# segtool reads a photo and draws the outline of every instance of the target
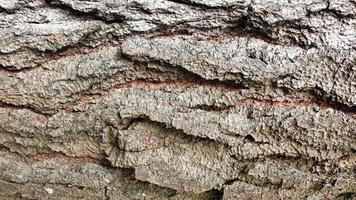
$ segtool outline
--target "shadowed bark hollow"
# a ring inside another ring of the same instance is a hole
[[[0,0],[0,199],[101,199],[105,200],[158,199],[178,200],[183,199],[225,199],[356,199],[356,69],[355,60],[356,34],[356,0],[108,0]]]

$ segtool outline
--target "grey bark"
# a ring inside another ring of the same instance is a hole
[[[0,0],[0,199],[265,199],[356,199],[356,83],[355,50],[356,44],[355,18],[356,4],[355,0],[210,0],[24,0]]]

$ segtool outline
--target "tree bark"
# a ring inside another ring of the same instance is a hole
[[[167,0],[0,0],[0,199],[265,199],[356,199],[356,76],[355,57],[356,37],[355,0]]]

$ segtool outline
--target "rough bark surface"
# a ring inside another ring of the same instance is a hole
[[[0,0],[0,199],[225,199],[356,199],[356,30],[356,0],[96,0]]]

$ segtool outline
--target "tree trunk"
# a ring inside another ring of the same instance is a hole
[[[0,0],[0,199],[220,199],[356,199],[356,77],[355,57],[356,35],[356,0],[154,0]]]

